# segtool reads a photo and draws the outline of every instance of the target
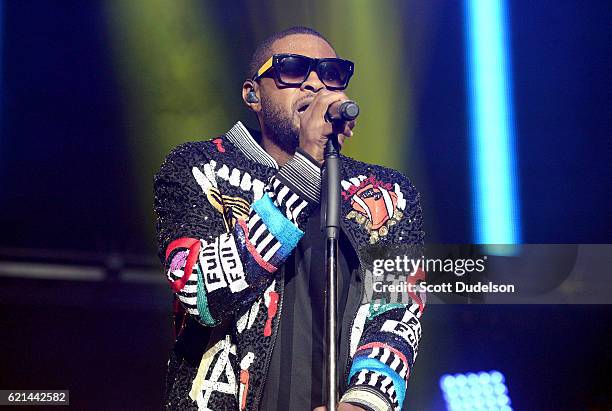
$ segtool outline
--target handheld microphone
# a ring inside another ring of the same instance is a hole
[[[330,105],[326,113],[326,119],[329,121],[351,121],[355,119],[359,114],[359,106],[354,101],[348,100],[334,102]]]

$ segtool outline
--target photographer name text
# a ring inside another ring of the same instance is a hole
[[[383,293],[387,292],[394,293],[421,293],[425,292],[430,293],[515,293],[515,286],[511,284],[495,284],[491,282],[477,282],[472,284],[466,283],[460,281],[454,282],[435,284],[430,284],[423,282],[415,284],[407,282],[402,282],[390,284],[379,281],[373,283],[373,291]]]

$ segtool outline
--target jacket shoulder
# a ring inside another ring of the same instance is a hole
[[[196,163],[200,161],[207,160],[214,158],[217,150],[215,148],[216,146],[215,141],[223,139],[225,137],[216,137],[207,140],[184,142],[173,148],[165,158],[164,163],[180,160],[189,163]]]
[[[346,156],[342,156],[344,161],[345,177],[349,179],[352,178],[374,177],[378,180],[387,183],[394,184],[398,184],[403,190],[412,191],[417,195],[416,189],[409,178],[406,175],[399,171],[391,168],[379,165],[362,162]]]
[[[221,162],[228,162],[229,158],[236,155],[234,147],[224,134],[207,140],[184,142],[173,148],[165,158],[155,176],[155,179],[163,175],[185,167],[192,167],[198,165],[203,165],[213,160]]]
[[[424,237],[420,195],[410,180],[402,172],[383,166],[361,162],[344,156],[343,165],[342,196],[345,201],[345,207],[348,211],[347,217],[363,227],[353,232],[358,237],[362,237],[360,241],[366,244],[389,244],[395,242],[414,244],[422,244]]]

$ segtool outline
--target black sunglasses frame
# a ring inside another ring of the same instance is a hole
[[[272,64],[270,67],[260,74],[255,74],[253,77],[253,82],[262,77],[272,69],[274,73],[273,77],[276,83],[282,85],[282,86],[295,87],[301,86],[306,80],[314,68],[315,71],[326,88],[330,90],[343,90],[347,88],[350,79],[354,73],[354,63],[351,61],[338,58],[314,58],[297,54],[286,53],[276,54],[272,56]],[[282,59],[289,57],[295,57],[307,60],[309,63],[309,67],[307,72],[301,82],[286,82],[281,79],[279,67]],[[330,62],[328,61],[339,62],[342,64],[347,64],[348,73],[342,86],[328,86],[323,79],[319,69],[321,63]],[[264,65],[269,62],[269,59]]]

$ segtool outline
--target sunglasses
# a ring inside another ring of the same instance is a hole
[[[284,86],[301,86],[308,77],[313,69],[323,84],[330,90],[342,90],[346,88],[350,79],[354,72],[354,63],[348,60],[344,60],[339,58],[324,58],[318,59],[296,54],[275,54],[269,60],[265,62],[253,77],[254,82],[273,68],[274,78],[277,83]]]

